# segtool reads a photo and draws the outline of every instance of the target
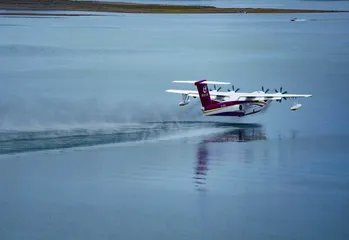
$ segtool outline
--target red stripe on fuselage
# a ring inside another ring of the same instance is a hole
[[[208,115],[211,116],[234,116],[241,117],[254,114],[258,113],[262,110],[257,110],[259,111],[254,111],[250,113],[245,114],[244,112],[225,112]]]
[[[251,103],[259,103],[259,101],[230,101],[226,102],[221,102],[213,104],[211,104],[205,107],[204,111],[218,109],[224,107],[232,106],[240,104]]]

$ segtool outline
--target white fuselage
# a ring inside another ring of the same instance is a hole
[[[245,97],[239,97],[239,94],[235,94],[232,91],[230,96],[220,97],[216,98],[218,97],[212,96],[211,99],[216,102],[212,106],[207,109],[202,109],[204,115],[209,116],[244,116],[260,112],[268,106],[270,102],[264,99],[249,99]]]

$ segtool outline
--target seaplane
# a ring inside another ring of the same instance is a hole
[[[288,94],[287,91],[282,92],[282,86],[279,91],[275,89],[275,93],[268,93],[269,89],[265,89],[262,86],[262,91],[256,91],[249,93],[238,92],[239,88],[235,89],[234,85],[232,85],[232,89],[229,89],[225,92],[220,92],[221,88],[222,87],[216,88],[216,85],[228,85],[232,83],[227,82],[209,81],[205,79],[196,81],[188,80],[176,80],[172,83],[179,83],[194,84],[198,90],[189,90],[167,89],[166,92],[180,94],[182,95],[182,100],[179,104],[179,106],[187,106],[190,102],[190,97],[199,98],[202,106],[201,110],[205,116],[232,116],[241,117],[258,113],[266,109],[273,100],[280,103],[284,100],[292,99],[307,98],[313,96],[309,94]],[[295,111],[301,108],[302,104],[295,102],[290,109],[291,111]],[[214,84],[214,89],[209,89],[207,84]]]

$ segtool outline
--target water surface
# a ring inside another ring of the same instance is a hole
[[[347,96],[349,68],[348,14],[208,15],[165,15],[112,14],[104,17],[0,18],[0,143],[0,238],[5,239],[198,239],[347,239],[349,235],[346,224],[349,219],[349,188],[348,115],[343,106]],[[262,86],[272,89],[282,87],[291,93],[311,93],[314,97],[300,101],[304,107],[294,113],[289,110],[293,102],[274,103],[265,113],[244,118],[208,118],[201,115],[199,102],[195,101],[185,108],[178,107],[179,96],[164,92],[169,88],[193,88],[185,85],[174,86],[171,81],[177,79],[204,79],[230,82],[243,91],[259,90]],[[305,19],[301,22],[289,22],[292,17]]]

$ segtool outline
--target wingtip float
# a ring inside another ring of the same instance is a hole
[[[291,111],[295,111],[301,108],[302,106],[302,104],[298,104],[300,103],[293,105],[290,109]]]

